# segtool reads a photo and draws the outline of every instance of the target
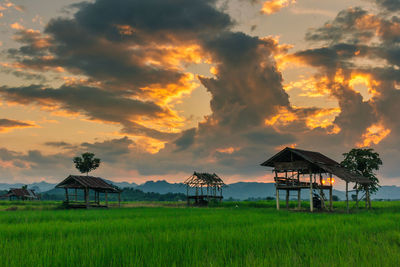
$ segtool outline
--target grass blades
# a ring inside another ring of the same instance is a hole
[[[2,266],[249,266],[396,266],[400,260],[400,202],[373,202],[374,209],[370,211],[361,210],[356,213],[346,214],[342,212],[330,213],[314,213],[286,211],[282,210],[278,212],[274,209],[274,202],[239,202],[226,204],[213,208],[155,207],[144,207],[113,209],[73,210],[48,210],[54,203],[44,203],[45,209],[29,210],[5,211],[0,212],[0,257]],[[15,206],[19,203],[8,203]]]

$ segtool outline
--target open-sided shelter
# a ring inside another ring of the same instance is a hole
[[[346,194],[347,210],[349,210],[348,195],[348,186],[350,182],[367,185],[371,183],[369,179],[359,175],[352,173],[342,166],[337,162],[318,152],[308,151],[287,147],[260,165],[264,166],[272,167],[275,174],[276,196],[276,203],[278,211],[279,209],[279,190],[286,190],[286,206],[289,207],[289,201],[290,191],[297,191],[298,197],[298,208],[300,208],[301,198],[301,189],[310,189],[310,211],[314,211],[313,200],[313,194],[314,190],[319,190],[319,194],[321,198],[321,206],[325,209],[324,196],[323,190],[329,190],[329,209],[332,210],[332,202],[333,174],[346,182]],[[370,196],[367,189],[366,198],[367,202]]]
[[[225,185],[222,179],[216,174],[194,172],[185,182],[187,189],[187,200],[188,206],[193,199],[196,206],[197,205],[208,204],[210,200],[214,199],[221,202],[223,198],[222,193],[222,189]],[[190,191],[194,191],[192,196]]]
[[[40,198],[36,194],[33,189],[21,188],[12,188],[4,195],[0,197],[4,199],[7,198],[9,198],[9,200],[37,200]]]
[[[71,207],[81,208],[98,207],[108,207],[108,194],[118,194],[118,203],[120,206],[120,198],[121,190],[109,183],[98,177],[88,176],[70,175],[55,187],[58,188],[65,188],[65,202],[66,206]],[[83,201],[78,200],[78,190],[83,190]],[[105,203],[102,205],[100,202],[100,194],[103,193],[105,198]],[[94,192],[94,201],[90,201],[90,191]],[[73,190],[73,193],[70,191]]]

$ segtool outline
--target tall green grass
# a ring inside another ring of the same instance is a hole
[[[313,213],[286,211],[275,211],[273,202],[239,202],[226,204],[213,208],[193,208],[147,207],[98,210],[50,210],[4,211],[0,212],[0,266],[7,266],[397,266],[400,261],[400,202],[373,203],[375,207],[371,211],[361,210],[353,214],[337,213]]]

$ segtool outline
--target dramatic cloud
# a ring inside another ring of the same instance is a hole
[[[0,119],[0,133],[2,132],[6,132],[10,131],[14,129],[22,128],[37,127],[36,125],[30,122],[26,122],[14,120],[4,119]]]
[[[147,134],[160,139],[168,139],[170,134],[153,130],[141,125],[135,121],[146,118],[153,119],[168,119],[172,121],[177,118],[172,112],[166,109],[164,110],[159,106],[151,102],[145,102],[131,98],[127,98],[120,92],[112,92],[103,90],[98,88],[81,86],[63,86],[57,89],[47,88],[43,88],[37,85],[33,85],[28,87],[11,88],[5,87],[0,87],[0,93],[6,100],[26,105],[33,103],[52,111],[65,110],[71,114],[82,113],[87,116],[92,120],[99,120],[114,123],[119,123],[125,127],[122,131],[138,135],[143,135]]]
[[[264,2],[262,7],[261,12],[267,14],[271,14],[275,13],[279,11],[283,8],[295,3],[296,3],[296,0],[270,0]]]
[[[400,133],[400,123],[396,116],[399,112],[400,56],[400,19],[394,11],[388,16],[389,10],[397,10],[397,1],[375,1],[385,11],[375,14],[358,7],[344,9],[332,20],[318,28],[310,29],[306,35],[310,48],[289,53],[289,45],[279,44],[277,38],[252,36],[235,30],[235,20],[218,7],[217,0],[179,0],[117,1],[98,0],[74,5],[76,12],[69,17],[60,17],[50,20],[43,32],[25,28],[20,24],[13,24],[14,39],[21,46],[7,50],[9,72],[19,70],[26,79],[40,79],[29,75],[46,75],[41,84],[0,87],[0,95],[5,102],[36,106],[49,112],[118,125],[123,138],[90,141],[79,144],[68,142],[45,142],[47,148],[59,148],[62,152],[48,156],[36,150],[23,153],[7,150],[3,150],[0,158],[10,174],[13,163],[26,166],[26,173],[39,175],[41,167],[52,169],[51,164],[70,170],[70,158],[80,152],[92,151],[103,160],[104,164],[98,172],[104,176],[155,175],[174,175],[195,170],[220,172],[226,175],[257,176],[264,174],[264,169],[258,166],[261,161],[285,146],[295,146],[323,151],[334,157],[355,146],[373,146],[384,151],[391,147],[391,154],[400,143],[396,138]],[[211,112],[195,126],[188,126],[176,104],[200,86],[209,93]],[[315,72],[285,85],[281,71],[295,65],[307,66]],[[263,13],[272,14],[296,1],[255,1],[263,4]],[[301,97],[322,99],[318,105],[305,103],[295,107],[290,101]],[[50,169],[46,174],[56,177]],[[328,99],[335,104],[325,105]],[[61,163],[53,162],[52,156]]]

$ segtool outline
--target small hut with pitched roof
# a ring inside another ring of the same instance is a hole
[[[194,172],[185,182],[187,189],[187,202],[189,206],[193,199],[195,205],[206,205],[212,200],[217,200],[221,202],[223,198],[222,193],[222,189],[225,185],[222,179],[216,174]],[[191,195],[190,193],[195,193]]]
[[[120,207],[120,198],[121,190],[115,186],[103,180],[102,178],[90,176],[70,175],[56,186],[56,188],[65,188],[65,199],[64,203],[67,207],[76,208],[104,207],[108,207],[108,193],[118,194],[118,204]],[[78,199],[78,190],[82,190],[84,194],[83,195],[83,201]],[[104,194],[104,199],[105,201],[102,205],[100,202],[100,193]],[[94,194],[94,201],[90,201],[90,194],[92,191]]]

